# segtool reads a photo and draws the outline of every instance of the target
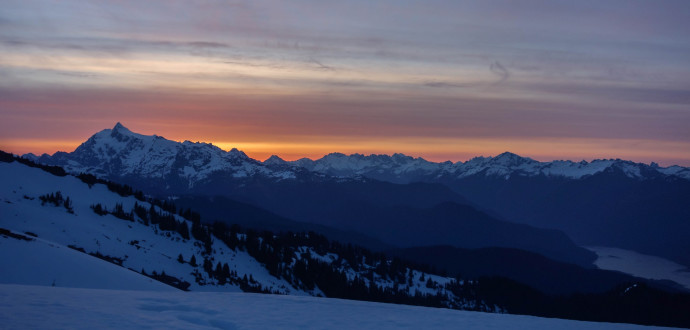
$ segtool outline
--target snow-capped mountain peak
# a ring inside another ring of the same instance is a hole
[[[134,133],[124,126],[119,122],[118,121],[114,127],[113,126],[112,132],[115,134],[129,135],[134,134]]]
[[[287,162],[278,156],[277,155],[273,155],[271,156],[262,163],[265,165],[270,165],[268,166],[275,165],[285,165],[289,163]]]
[[[369,178],[397,183],[424,182],[445,182],[478,175],[487,177],[509,179],[516,176],[527,177],[542,176],[575,180],[606,171],[616,171],[636,180],[662,176],[669,176],[690,179],[690,169],[678,166],[663,168],[655,164],[649,165],[616,159],[573,162],[568,160],[542,162],[506,151],[493,157],[476,157],[464,162],[433,162],[399,153],[391,154],[356,154],[331,153],[315,160],[305,158],[294,161],[286,161],[274,155],[263,162],[252,159],[243,152],[234,148],[227,152],[211,144],[187,141],[175,142],[156,135],[149,136],[132,132],[119,122],[111,129],[105,129],[95,134],[71,153],[59,152],[52,156],[27,154],[26,158],[45,164],[62,166],[72,173],[86,172],[113,179],[136,177],[176,182],[192,187],[216,174],[239,179],[258,177],[269,178],[273,180],[295,179],[298,171],[308,176],[308,172],[342,178]]]
[[[374,154],[366,155],[357,153],[349,155],[341,153],[330,153],[319,159],[315,160],[305,158],[289,162],[291,165],[311,171],[339,177],[358,177],[360,176],[369,177],[381,180],[402,183],[403,181],[410,182],[409,178],[417,178],[424,175],[428,175],[437,170],[437,166],[447,166],[447,163],[435,163],[429,162],[422,158],[416,158],[399,153],[391,155],[381,154]]]
[[[232,148],[228,153],[229,156],[235,158],[239,159],[250,160],[251,158],[247,156],[244,152],[239,150],[235,148]]]
[[[522,157],[516,154],[506,151],[496,156],[491,159],[492,163],[501,165],[506,166],[520,166],[524,164],[537,162],[532,159],[526,157]]]
[[[45,155],[38,157],[24,156],[45,164],[62,166],[71,173],[89,173],[108,178],[142,177],[152,179],[163,179],[167,182],[181,182],[189,187],[208,179],[215,173],[224,173],[227,177],[244,178],[258,175],[276,179],[284,179],[294,176],[284,171],[279,173],[269,170],[260,162],[250,158],[243,152],[234,148],[227,152],[212,144],[188,141],[180,142],[172,141],[156,135],[144,135],[133,132],[119,122],[111,129],[105,129],[95,134],[71,153],[59,152],[51,156]]]
[[[638,179],[644,179],[660,175],[690,179],[690,169],[678,166],[663,168],[656,165],[649,165],[617,159],[598,160],[574,162],[567,160],[557,160],[549,162],[542,162],[509,152],[505,152],[496,156],[490,157],[476,157],[464,162],[453,163],[449,161],[437,163],[398,153],[391,155],[378,155],[374,154],[366,156],[361,154],[346,155],[341,153],[331,153],[320,159],[314,160],[304,158],[290,163],[295,166],[318,172],[341,177],[363,176],[381,180],[402,183],[421,181],[453,180],[478,175],[507,179],[513,176],[538,176],[555,177],[569,179],[578,179],[606,171],[618,171],[631,178]]]
[[[578,179],[606,171],[620,171],[630,178],[643,179],[657,175],[667,175],[663,168],[617,159],[597,159],[590,162],[585,161],[575,162],[568,160],[557,160],[549,162],[541,162],[511,153],[506,152],[494,157],[477,157],[462,163],[455,163],[451,172],[459,178],[480,174],[509,178],[514,175],[525,176],[536,176],[557,177],[569,179]]]

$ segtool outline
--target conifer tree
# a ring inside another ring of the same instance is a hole
[[[190,239],[190,236],[188,227],[185,221],[182,221],[178,223],[177,230],[180,235],[185,239]]]
[[[223,266],[223,271],[222,271],[224,279],[225,278],[229,278],[231,275],[229,268],[229,266],[226,262]]]
[[[74,213],[72,205],[72,202],[69,197],[66,197],[63,204],[66,209],[67,209],[68,213]]]

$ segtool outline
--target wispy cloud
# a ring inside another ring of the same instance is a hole
[[[231,128],[238,134],[261,134],[276,138],[305,133],[310,136],[347,135],[374,135],[378,139],[410,137],[441,138],[496,137],[507,143],[516,138],[548,138],[653,139],[689,141],[690,114],[686,111],[690,93],[690,34],[690,4],[686,1],[663,0],[630,4],[628,0],[592,1],[512,1],[352,2],[252,2],[121,1],[41,1],[6,0],[0,13],[0,116],[0,131],[20,135],[35,123],[30,117],[89,119],[124,117],[143,122],[186,121],[201,126],[212,124]],[[232,141],[221,129],[213,133]]]
[[[499,76],[500,79],[496,82],[494,84],[496,85],[501,83],[505,81],[509,78],[511,74],[510,73],[500,62],[496,61],[494,61],[490,66],[490,71],[495,74]]]
[[[53,71],[57,74],[71,77],[84,78],[97,78],[103,76],[100,74],[98,74],[90,72],[84,72],[64,71]]]
[[[229,44],[216,42],[202,41],[193,41],[185,43],[191,46],[205,48],[228,48],[231,46],[227,45]]]
[[[478,84],[463,83],[459,83],[447,81],[428,81],[423,83],[423,86],[435,88],[461,88],[476,87],[477,85]]]
[[[320,61],[312,57],[310,57],[309,60],[309,62],[315,64],[317,68],[317,69],[327,71],[336,71],[336,69],[334,67],[325,65]]]

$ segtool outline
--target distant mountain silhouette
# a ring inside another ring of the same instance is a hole
[[[590,251],[577,247],[564,233],[505,222],[475,209],[466,199],[446,186],[438,183],[420,183],[398,184],[380,181],[360,176],[342,178],[281,162],[275,158],[268,164],[253,160],[237,149],[226,152],[210,144],[170,141],[158,136],[146,136],[134,133],[119,123],[114,127],[97,133],[71,153],[57,153],[52,156],[31,157],[42,163],[63,166],[72,173],[85,172],[130,185],[160,196],[221,196],[260,207],[286,218],[332,227],[341,230],[358,232],[388,244],[405,247],[433,244],[449,244],[459,247],[483,247],[496,246],[520,248],[543,254],[555,259],[582,265],[590,265],[596,256]],[[399,154],[396,158],[407,159]]]

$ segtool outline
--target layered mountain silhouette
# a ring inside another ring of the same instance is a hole
[[[510,153],[504,153],[495,157],[478,157],[465,162],[436,163],[400,154],[389,155],[331,154],[317,160],[303,159],[289,162],[274,156],[263,162],[252,159],[239,150],[225,151],[211,144],[171,141],[159,136],[146,136],[132,132],[119,123],[114,127],[97,133],[71,153],[59,152],[53,155],[23,156],[41,163],[61,166],[73,173],[84,172],[131,185],[159,196],[181,198],[207,204],[216,196],[257,207],[280,217],[303,223],[310,223],[364,234],[389,245],[404,247],[445,244],[462,248],[502,247],[529,250],[557,260],[585,265],[593,261],[593,254],[576,246],[568,236],[581,245],[614,246],[665,257],[690,266],[690,244],[685,237],[690,231],[690,169],[678,166],[662,167],[621,160],[569,161],[540,162]]]
[[[0,163],[3,186],[0,214],[10,216],[0,218],[0,240],[4,248],[2,277],[12,283],[74,287],[151,290],[236,291],[307,295],[496,312],[504,312],[595,321],[620,322],[675,326],[687,326],[688,296],[674,283],[642,279],[616,272],[586,268],[549,259],[536,253],[510,248],[461,249],[450,246],[429,246],[387,250],[384,254],[336,241],[314,233],[284,231],[295,226],[329,229],[322,226],[295,222],[253,206],[225,198],[196,196],[176,198],[174,203],[147,197],[144,193],[114,182],[99,180],[89,175],[70,176],[60,166],[46,166],[0,151]],[[478,211],[469,210],[475,215],[462,220],[483,241],[481,222],[495,222]],[[185,203],[196,205],[210,214],[215,213],[225,221],[204,226],[195,210],[185,209]],[[434,207],[434,218],[443,219],[446,213],[454,214],[469,206],[448,202]],[[254,226],[259,222],[274,226],[274,231],[257,231],[235,226],[240,220]],[[512,235],[530,235],[516,224]],[[411,220],[421,211],[409,209]],[[501,224],[489,230],[502,232]]]
[[[360,233],[392,246],[409,247],[436,244],[445,244],[466,248],[497,246],[526,249],[557,260],[589,266],[595,257],[593,253],[577,246],[561,232],[506,222],[476,209],[461,195],[441,183],[419,183],[399,184],[358,176],[346,178],[321,173],[297,166],[268,165],[248,157],[240,151],[234,149],[228,152],[207,143],[175,142],[156,136],[146,136],[132,132],[119,123],[114,127],[97,133],[71,153],[59,152],[53,155],[25,156],[41,163],[61,166],[71,173],[89,173],[111,180],[127,184],[162,197],[187,198],[191,196],[204,196],[208,198],[205,203],[217,196],[252,205],[292,220],[331,227],[339,230]]]
[[[363,177],[398,183],[421,182],[442,184],[465,197],[474,205],[502,219],[538,227],[561,230],[581,245],[612,246],[665,257],[690,267],[690,241],[685,238],[690,232],[690,169],[679,166],[661,167],[654,163],[648,165],[619,159],[609,159],[577,162],[569,161],[542,162],[506,152],[495,157],[477,157],[465,162],[450,162],[436,163],[400,154],[389,155],[331,154],[317,160],[304,159],[289,162],[273,157],[265,162],[271,166],[297,167],[344,178]]]

